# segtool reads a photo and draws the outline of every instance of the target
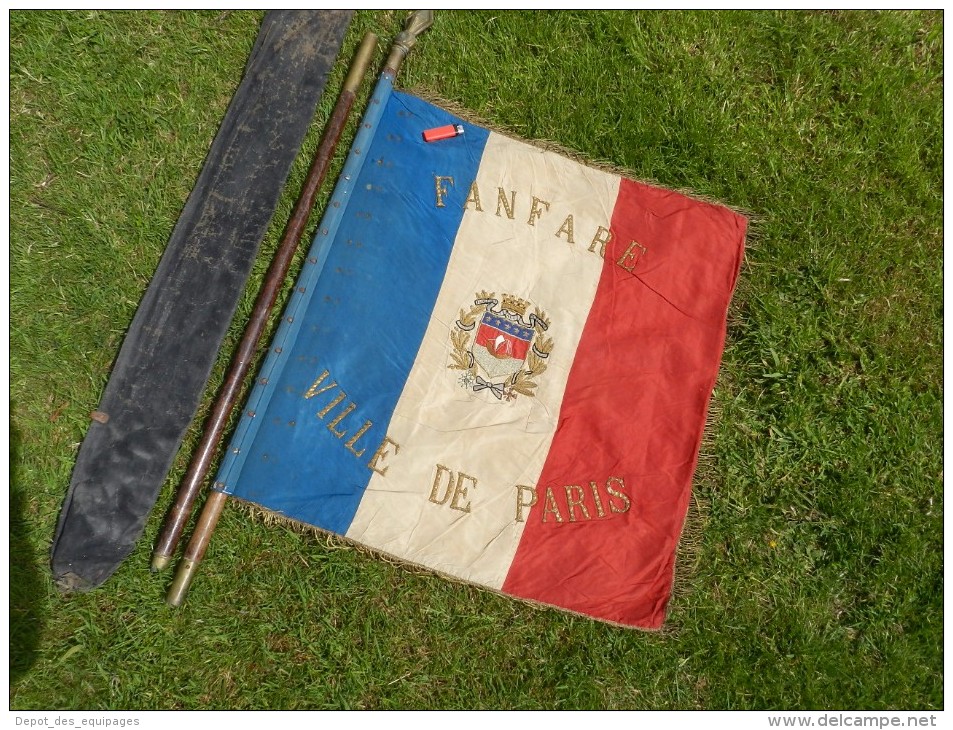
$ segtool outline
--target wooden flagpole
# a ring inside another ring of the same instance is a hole
[[[377,45],[377,37],[369,32],[364,38],[353,60],[332,114],[326,126],[305,182],[262,286],[240,343],[233,357],[223,385],[206,423],[201,441],[183,478],[154,549],[151,567],[155,573],[164,569],[170,562],[217,451],[233,408],[237,400],[277,297],[304,232],[310,213],[351,110],[358,90]]]
[[[200,515],[193,533],[167,595],[166,602],[172,606],[179,606],[184,601],[195,573],[207,550],[211,537],[228,497],[224,492],[213,491],[207,500]],[[416,11],[408,19],[402,32],[395,38],[382,75],[391,79],[395,77],[407,55],[415,44],[418,37],[433,24],[433,11]],[[231,410],[234,399],[222,421],[217,438],[211,448],[211,452],[206,457],[201,447],[196,459],[204,462],[204,468],[198,478],[193,492],[197,493],[205,477],[217,444],[224,429],[224,422]],[[161,568],[168,564],[172,550],[153,559],[153,568]],[[349,80],[356,73],[353,65],[347,79]],[[355,90],[363,72],[362,70],[355,83]],[[263,317],[262,330],[267,316],[267,312]],[[287,270],[287,265],[282,273],[282,281]],[[180,519],[183,525],[188,515]],[[275,297],[280,283],[280,279],[276,286]],[[348,109],[353,101],[353,91]],[[238,385],[234,389],[237,398]],[[181,535],[181,524],[177,529]],[[359,53],[354,62],[363,54]],[[313,196],[308,208],[313,204]],[[155,565],[158,558],[160,565]],[[342,89],[342,96],[346,93]],[[187,506],[191,507],[191,500]],[[257,337],[254,344],[257,346]],[[194,495],[190,498],[194,501]],[[315,166],[318,162],[316,157]]]

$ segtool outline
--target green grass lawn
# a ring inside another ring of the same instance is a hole
[[[11,691],[12,709],[327,708],[929,709],[943,707],[942,273],[943,21],[942,12],[440,12],[403,69],[399,85],[435,94],[516,135],[549,141],[666,186],[716,198],[756,217],[732,312],[704,461],[695,485],[692,544],[683,551],[667,631],[647,635],[532,606],[382,561],[333,541],[263,522],[239,507],[227,508],[188,603],[177,611],[163,604],[166,581],[148,573],[151,544],[200,431],[191,430],[137,551],[103,587],[88,594],[61,596],[50,581],[49,549],[75,457],[123,338],[238,82],[261,20],[258,12],[16,12],[10,14]],[[351,24],[339,62],[255,270],[259,280],[290,210],[350,55],[367,29],[382,36],[379,62],[406,13],[360,12]],[[240,310],[246,316],[257,290],[253,281]],[[228,343],[234,347],[242,327],[239,316]]]

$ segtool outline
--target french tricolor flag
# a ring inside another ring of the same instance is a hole
[[[742,260],[746,220],[722,207],[637,182],[476,126],[416,97],[393,90],[385,80],[377,88],[218,476],[216,489],[415,565],[516,597],[627,626],[658,629],[664,620],[706,414],[724,344],[727,310]],[[463,135],[426,143],[424,130],[462,123]]]

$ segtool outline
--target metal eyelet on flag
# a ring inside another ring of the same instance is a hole
[[[256,416],[256,414],[254,410],[252,410],[247,412],[247,416],[251,418],[257,417]]]
[[[280,354],[282,352],[282,348],[281,347],[277,347],[273,350],[276,354]]]

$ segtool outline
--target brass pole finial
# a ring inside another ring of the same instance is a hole
[[[433,24],[434,14],[432,10],[418,10],[410,15],[406,21],[404,29],[395,39],[385,67],[385,71],[390,71],[395,75],[409,52],[415,44],[419,36]]]

